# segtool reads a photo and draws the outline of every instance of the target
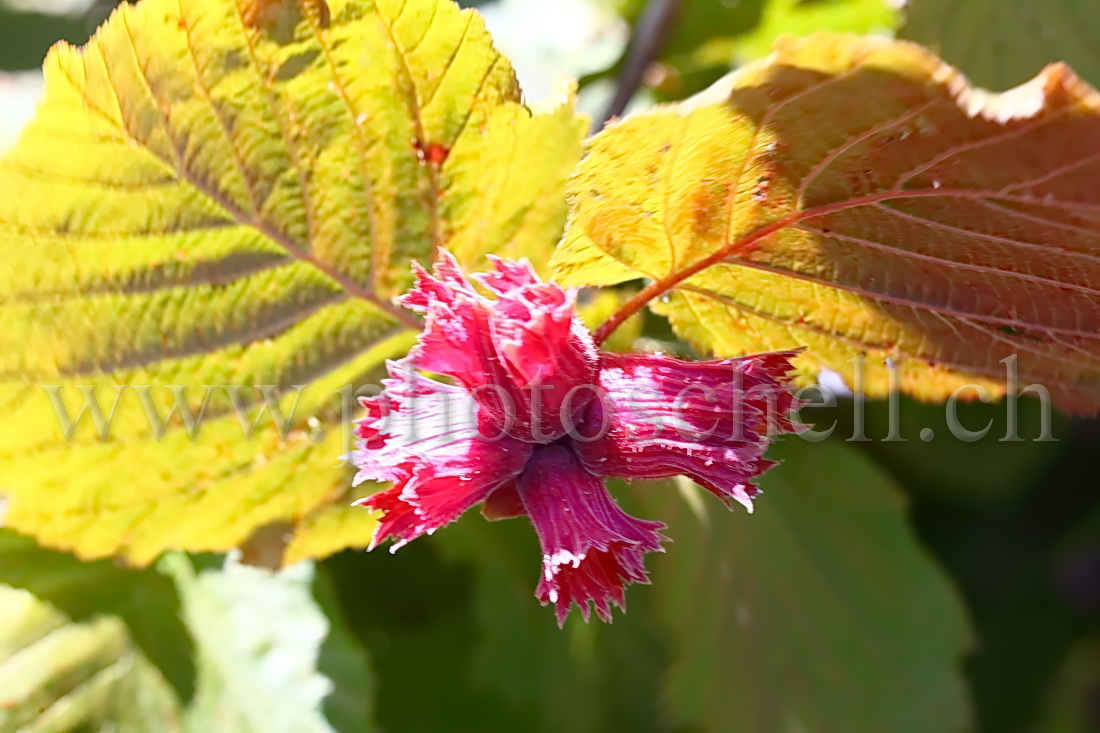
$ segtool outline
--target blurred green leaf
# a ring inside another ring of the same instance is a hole
[[[657,65],[651,71],[649,81],[664,99],[678,99],[701,91],[735,67],[768,54],[776,38],[783,34],[804,35],[820,30],[859,33],[892,32],[900,21],[899,13],[888,0],[697,0],[686,2]],[[647,0],[620,0],[621,11],[632,20],[637,20]]]
[[[888,477],[848,446],[837,443],[807,444],[797,438],[774,447],[769,456],[788,461],[763,477],[763,495],[753,516],[740,512],[730,515],[708,502],[690,505],[673,492],[653,492],[648,514],[666,521],[675,544],[654,563],[654,592],[677,651],[665,690],[671,705],[706,730],[847,733],[952,733],[964,729],[970,716],[958,663],[969,641],[963,608],[938,569],[926,558],[906,522],[903,502]]]
[[[346,620],[328,576],[318,573],[314,580],[313,593],[329,624],[329,631],[320,648],[317,663],[318,671],[332,681],[332,689],[323,701],[323,712],[332,727],[340,733],[360,733],[374,727],[375,680],[364,648],[354,636]]]
[[[323,644],[333,627],[312,596],[313,564],[303,563],[278,572],[227,562],[223,569],[195,572],[186,556],[176,555],[162,559],[161,566],[177,579],[183,601],[184,616],[197,644],[198,683],[193,704],[184,712],[183,727],[190,731],[232,731],[236,733],[310,733],[336,730],[324,716],[324,699],[333,692],[334,683],[317,669]],[[336,676],[354,687],[363,705],[357,713],[341,705],[346,732],[371,730],[367,699],[371,692],[364,656],[359,653],[345,654],[341,658],[327,657],[327,661],[337,663]]]
[[[660,679],[667,661],[667,650],[640,597],[645,591],[641,586],[628,595],[631,613],[615,615],[614,624],[586,623],[575,613],[559,631],[551,608],[540,606],[533,594],[538,578],[540,553],[533,529],[525,518],[487,524],[480,516],[469,516],[440,535],[438,541],[447,556],[473,569],[474,652],[471,666],[474,684],[505,702],[514,716],[525,722],[525,730],[540,731],[598,732],[618,729],[639,732],[669,729],[659,707]]]
[[[444,531],[410,544],[394,554],[342,552],[320,565],[333,580],[356,636],[367,644],[378,675],[377,716],[381,729],[397,732],[444,731],[451,733],[598,731],[626,730],[635,733],[671,730],[660,709],[659,684],[670,655],[645,605],[642,586],[630,600],[630,614],[617,614],[612,626],[573,618],[559,631],[551,608],[540,607],[533,594],[539,571],[540,550],[527,520],[487,523],[474,511]]]
[[[1100,693],[1100,634],[1079,641],[1067,656],[1062,670],[1050,694],[1050,699],[1041,730],[1045,733],[1095,733],[1100,722],[1100,711],[1095,702]]]
[[[11,10],[0,5],[0,70],[35,70],[40,68],[48,50],[60,39],[75,44],[84,43],[89,37],[91,28],[86,18]]]
[[[40,733],[81,729],[108,729],[133,732],[162,730],[163,722],[178,716],[176,701],[168,685],[133,643],[125,624],[117,616],[99,616],[80,623],[27,591],[0,585],[0,732]]]
[[[40,548],[31,539],[0,528],[0,731],[64,731],[109,724],[119,731],[161,730],[161,720],[175,717],[179,698],[189,699],[195,689],[195,668],[191,657],[193,644],[179,617],[180,601],[173,582],[150,569],[133,570],[105,561],[83,563],[70,555]]]
[[[0,584],[26,590],[73,622],[80,623],[103,617],[116,617],[124,623],[130,637],[144,655],[159,668],[183,701],[191,699],[195,689],[194,645],[181,617],[181,603],[177,589],[170,579],[151,569],[132,569],[108,560],[83,562],[69,554],[39,547],[33,539],[6,529],[0,529]],[[34,612],[54,618],[53,614],[40,610]]]
[[[371,706],[372,684],[362,650],[354,643],[322,590],[322,607],[311,593],[313,566],[305,563],[279,573],[233,564],[196,573],[185,555],[163,557],[157,569],[128,570],[107,561],[83,562],[66,554],[39,548],[27,537],[0,529],[0,732],[94,730],[157,733],[161,731],[301,732],[320,731],[360,732],[372,729]]]
[[[1032,78],[1049,62],[1067,61],[1077,73],[1094,84],[1100,83],[1100,4],[1092,0],[907,0],[906,20],[899,36],[928,45],[949,63],[957,67],[975,84],[998,91],[1020,84]]]
[[[952,414],[944,405],[932,404],[902,396],[893,407],[885,400],[868,401],[862,411],[862,428],[856,426],[860,413],[853,400],[841,400],[837,407],[827,410],[805,410],[801,416],[821,431],[835,425],[834,436],[848,439],[858,432],[868,440],[857,444],[909,489],[927,497],[985,509],[996,509],[1014,504],[1064,452],[1070,422],[1063,413],[1053,411],[1050,420],[1052,441],[1039,440],[1043,405],[1037,400],[1029,398],[1018,400],[1014,432],[1010,432],[1010,415],[1005,401],[989,404],[978,402],[959,402],[954,412],[958,425],[970,432],[988,431],[984,437],[970,441],[965,434],[951,429]],[[1018,435],[1019,441],[1005,441],[1006,436]]]
[[[469,566],[443,562],[436,551],[438,538],[453,531],[448,527],[447,532],[415,542],[393,555],[385,552],[341,552],[320,565],[333,582],[342,607],[348,610],[349,624],[368,649],[378,675],[377,716],[380,727],[388,731],[446,731],[455,733],[522,730],[524,721],[514,716],[506,703],[476,684],[471,673],[472,659],[478,646],[473,619],[471,574]],[[525,670],[509,670],[511,674],[522,677]]]

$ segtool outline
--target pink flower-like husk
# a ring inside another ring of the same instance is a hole
[[[786,384],[791,360],[798,350],[707,362],[689,362],[661,355],[603,354],[600,373],[601,400],[593,401],[577,431],[576,451],[586,469],[599,476],[651,479],[687,475],[726,502],[736,501],[752,512],[752,498],[760,492],[751,481],[775,463],[762,457],[770,441],[766,434],[798,431],[788,415],[799,406]]]
[[[576,384],[594,384],[599,356],[590,336],[575,313],[575,295],[552,283],[540,282],[528,263],[493,259],[494,271],[475,278],[496,296],[495,300],[479,295],[448,253],[441,253],[433,276],[414,263],[417,283],[400,301],[404,306],[426,315],[425,329],[412,355],[418,368],[450,376],[469,391],[481,407],[479,420],[486,436],[503,434],[540,444],[561,437],[593,397],[591,390],[570,391]]]
[[[394,548],[449,523],[477,504],[490,520],[527,514],[543,548],[543,569],[535,594],[544,604],[552,602],[560,625],[576,604],[587,621],[593,607],[600,618],[610,620],[612,604],[624,607],[624,585],[648,582],[643,555],[661,549],[661,524],[624,514],[603,485],[603,477],[656,478],[685,474],[731,505],[736,501],[751,509],[757,489],[752,480],[773,464],[762,457],[771,433],[796,431],[788,415],[799,406],[787,385],[793,351],[706,362],[689,362],[657,355],[625,355],[599,352],[575,312],[575,293],[538,280],[528,263],[494,260],[492,272],[474,277],[491,295],[479,294],[449,254],[441,253],[432,275],[415,265],[416,285],[400,302],[427,317],[424,330],[409,357],[392,364],[381,395],[361,400],[367,414],[358,422],[359,442],[350,457],[359,470],[354,481],[390,481],[394,486],[357,502],[382,514],[371,548],[389,538]],[[416,374],[417,369],[453,378],[453,386]]]
[[[575,602],[586,621],[590,614],[589,601],[603,621],[611,621],[611,603],[625,609],[624,584],[649,582],[643,561],[644,553],[661,550],[663,523],[635,519],[622,511],[610,495],[600,479],[585,470],[567,445],[556,444],[536,449],[528,467],[518,479],[518,493],[538,536],[542,550],[542,575],[535,593],[542,604],[553,603],[559,625],[563,623]]]
[[[394,549],[409,541],[444,526],[517,476],[526,464],[533,447],[530,443],[506,437],[490,442],[482,439],[475,426],[476,405],[464,389],[444,384],[416,374],[409,358],[389,364],[390,379],[383,380],[385,391],[378,397],[361,399],[368,415],[358,422],[359,446],[350,457],[358,469],[354,484],[369,480],[393,481],[393,487],[360,500],[357,504],[383,512],[383,517],[371,547],[388,538],[397,539]]]

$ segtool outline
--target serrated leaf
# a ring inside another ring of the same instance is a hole
[[[1005,89],[1026,81],[1051,62],[1062,60],[1072,65],[1079,74],[1094,84],[1100,83],[1100,5],[1090,0],[908,0],[905,6],[905,23],[900,32],[901,37],[927,44],[961,70],[974,84],[996,90]]]
[[[893,358],[901,388],[923,399],[942,399],[966,383],[1003,395],[1013,358],[1019,385],[1045,385],[1058,405],[1075,412],[1100,410],[1100,156],[1100,95],[1064,66],[1052,66],[1028,85],[999,96],[972,89],[957,72],[917,45],[874,38],[823,34],[779,43],[770,59],[745,68],[689,102],[630,118],[595,137],[572,182],[573,204],[567,233],[555,257],[556,272],[569,284],[610,284],[645,276],[670,302],[657,304],[683,336],[718,355],[809,346],[801,362],[809,380],[824,366],[838,371],[871,396],[888,392]]]
[[[506,241],[530,256],[550,251],[564,216],[564,176],[578,153],[583,126],[568,105],[552,115],[533,115],[523,108],[511,65],[494,50],[480,17],[445,0],[332,0],[327,20],[314,3],[273,2],[249,24],[235,0],[148,0],[119,8],[83,50],[58,45],[46,61],[46,93],[37,115],[0,170],[0,344],[0,492],[10,494],[9,525],[87,557],[119,553],[145,564],[167,549],[224,551],[245,541],[259,528],[286,523],[289,561],[368,543],[375,524],[360,510],[347,510],[349,475],[338,459],[346,450],[353,389],[370,380],[384,360],[407,352],[416,323],[389,302],[410,280],[409,259],[427,259],[436,246],[454,240],[468,262]],[[86,414],[68,441],[46,385],[51,385],[75,422],[86,399],[77,386],[93,385],[106,418],[122,384],[127,386],[103,440]],[[202,385],[242,385],[236,403],[227,390]],[[177,400],[191,409],[194,420],[173,409]]]
[[[653,562],[654,586],[662,621],[672,635],[677,655],[666,682],[668,703],[702,729],[826,733],[843,730],[849,733],[952,733],[966,729],[969,713],[959,664],[969,638],[961,603],[919,545],[907,524],[901,495],[886,476],[851,447],[840,443],[807,444],[795,438],[775,447],[768,456],[788,461],[762,479],[764,495],[754,515],[714,512],[708,501],[695,508],[671,491],[654,491],[649,498],[652,513],[668,523],[677,543]]]

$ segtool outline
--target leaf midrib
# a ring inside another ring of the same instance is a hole
[[[420,329],[420,322],[409,314],[361,285],[345,274],[299,247],[287,234],[260,217],[250,216],[215,188],[209,186],[184,165],[182,152],[163,111],[156,102],[146,71],[138,56],[126,12],[122,11],[119,16],[130,40],[129,47],[147,95],[158,115],[162,129],[175,157],[175,161],[166,159],[133,134],[122,119],[117,120],[89,100],[83,89],[61,64],[57,64],[58,70],[90,110],[136,146],[144,151],[175,177],[186,182],[240,224],[257,230],[296,259],[312,266],[336,283],[350,295],[368,301],[398,321],[411,328]],[[97,46],[110,91],[115,98],[120,110],[124,108],[102,47]],[[280,116],[271,108],[272,115],[278,120]],[[86,56],[83,63],[89,63]]]

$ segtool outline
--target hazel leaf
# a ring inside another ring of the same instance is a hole
[[[1050,66],[1029,83],[999,95],[971,87],[958,72],[918,45],[874,37],[822,34],[778,42],[771,57],[736,72],[694,99],[628,118],[594,137],[572,181],[572,214],[553,266],[567,285],[604,285],[647,277],[664,296],[655,305],[690,342],[722,356],[807,345],[801,364],[808,382],[825,366],[844,375],[852,387],[877,397],[888,392],[894,379],[903,390],[925,400],[941,400],[969,384],[962,397],[997,396],[1012,387],[1038,383],[1067,411],[1090,413],[1100,409],[1100,100],[1100,94],[1061,63]]]
[[[225,552],[262,531],[285,545],[285,563],[368,543],[377,523],[369,512],[350,508],[350,475],[339,459],[349,449],[354,390],[378,376],[383,361],[406,353],[420,324],[390,301],[411,282],[410,260],[428,261],[442,242],[460,241],[463,260],[472,264],[505,239],[525,254],[545,259],[560,233],[565,213],[564,184],[586,126],[568,103],[553,113],[535,114],[524,108],[511,64],[494,49],[481,17],[446,0],[339,0],[317,1],[145,0],[120,6],[83,49],[59,44],[45,62],[45,97],[18,144],[0,164],[0,402],[0,492],[10,496],[7,523],[49,545],[90,558],[118,553],[141,565],[169,549]],[[87,407],[93,389],[104,418],[98,431]]]

